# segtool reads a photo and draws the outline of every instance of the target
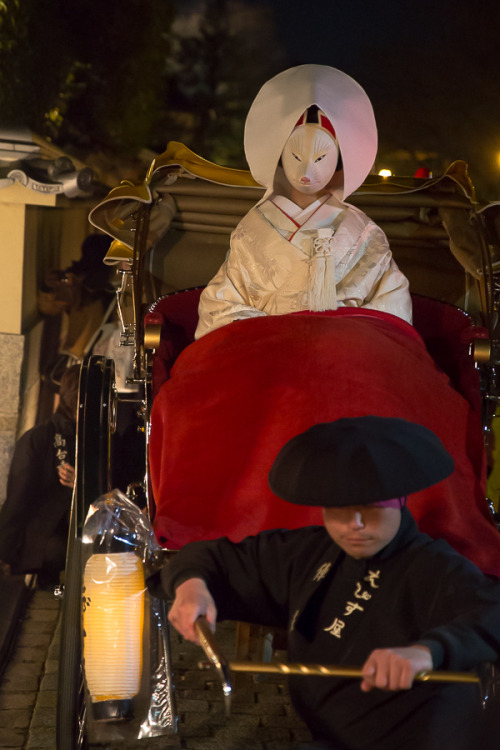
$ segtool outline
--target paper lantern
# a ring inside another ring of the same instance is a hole
[[[83,651],[86,681],[96,718],[121,718],[130,712],[130,701],[140,690],[142,667],[145,580],[142,562],[134,553],[128,552],[93,554],[86,563],[84,573]]]

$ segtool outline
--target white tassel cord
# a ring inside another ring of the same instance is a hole
[[[318,229],[318,235],[313,241],[313,254],[310,263],[309,309],[314,311],[337,310],[337,301],[335,271],[334,243],[333,232],[331,228]]]

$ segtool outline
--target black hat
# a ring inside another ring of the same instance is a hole
[[[366,416],[354,418],[344,418],[328,423],[317,424],[290,440],[280,451],[269,473],[269,486],[276,495],[289,502],[308,506],[341,507],[351,505],[365,505],[405,496],[433,485],[450,475],[454,469],[454,462],[437,436],[425,427],[399,418]]]

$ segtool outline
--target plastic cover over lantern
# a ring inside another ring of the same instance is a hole
[[[82,646],[86,693],[88,734],[92,742],[159,736],[177,731],[169,667],[168,628],[164,604],[149,593],[145,580],[162,566],[162,550],[157,542],[148,517],[128,498],[117,489],[99,498],[90,508],[82,533]]]

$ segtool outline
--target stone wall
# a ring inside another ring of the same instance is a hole
[[[21,374],[24,352],[24,336],[0,333],[0,380],[1,384],[0,393],[0,505],[5,500],[7,477],[17,433],[20,397]]]

